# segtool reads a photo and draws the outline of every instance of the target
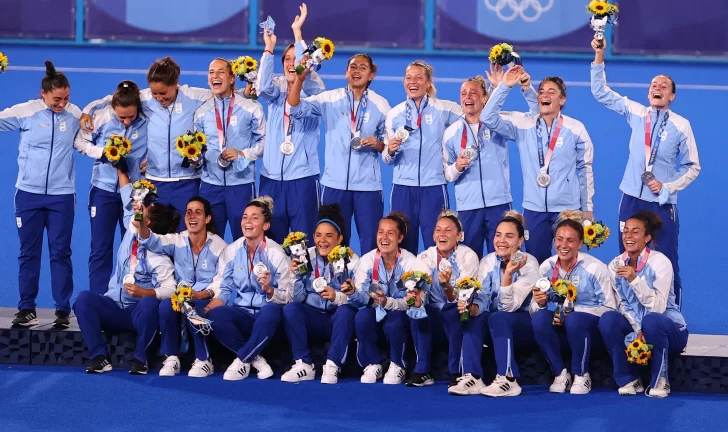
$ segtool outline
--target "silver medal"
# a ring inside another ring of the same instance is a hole
[[[542,278],[538,280],[537,281],[535,285],[540,291],[545,293],[549,291],[551,287],[551,283],[549,279],[547,278]]]
[[[328,284],[326,280],[322,277],[318,277],[320,278],[316,278],[313,282],[313,287],[317,293],[320,293],[324,291],[324,289]]]
[[[351,147],[355,150],[358,150],[362,148],[361,139],[360,137],[353,137],[350,142]]]
[[[537,183],[540,187],[545,188],[549,186],[551,182],[551,178],[549,174],[545,173],[541,173],[536,177]]]
[[[378,291],[382,290],[380,285],[377,283],[371,283],[369,287],[369,291],[370,293],[377,294]]]
[[[477,156],[477,152],[475,148],[471,147],[468,147],[462,150],[462,154],[470,161],[471,161],[475,160]]]
[[[451,270],[452,266],[448,260],[442,260],[439,265],[439,271],[444,272],[446,272]]]
[[[226,168],[230,166],[231,165],[231,161],[224,159],[221,154],[218,158],[217,161],[218,165],[223,168]]]
[[[399,128],[395,133],[395,137],[401,141],[403,142],[407,140],[409,138],[410,134],[405,128]]]
[[[259,263],[254,266],[253,273],[258,277],[262,276],[268,270],[267,266],[263,263]]]
[[[135,279],[133,275],[131,274],[127,274],[123,279],[123,284],[135,284]]]
[[[650,181],[655,179],[655,175],[650,171],[646,171],[642,173],[641,178],[643,184],[647,185]]]
[[[285,141],[280,145],[280,149],[282,153],[286,155],[290,155],[294,152],[294,148],[295,148],[293,143],[289,141]]]
[[[524,259],[525,255],[519,250],[520,251],[516,251],[511,257],[511,262],[515,265],[517,265]]]

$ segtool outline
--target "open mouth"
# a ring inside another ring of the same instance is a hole
[[[317,246],[320,252],[326,252],[330,249],[330,245],[327,243],[319,243]]]
[[[550,106],[552,102],[551,101],[550,99],[546,98],[542,98],[540,101],[541,104],[545,106]]]
[[[474,102],[465,102],[464,105],[465,107],[470,108],[474,107]]]
[[[222,83],[220,80],[216,80],[212,82],[212,87],[214,90],[218,90],[221,89],[222,85]]]
[[[381,240],[380,243],[380,245],[386,247],[386,246],[390,246],[391,242],[388,240]]]
[[[419,86],[415,85],[412,85],[408,86],[408,91],[412,93],[415,93],[419,91]]]
[[[253,230],[253,226],[250,224],[244,224],[243,226],[243,230],[246,231],[251,231]]]
[[[197,227],[199,224],[199,222],[195,220],[193,220],[189,221],[190,228],[191,227]]]
[[[654,99],[660,100],[663,99],[663,95],[662,95],[659,93],[653,93],[652,98],[653,96],[653,100]]]
[[[558,249],[558,254],[563,256],[567,255],[572,251],[569,249]]]
[[[627,240],[626,242],[625,240],[625,246],[626,246],[630,247],[635,245],[637,243],[634,241]]]
[[[445,245],[449,243],[449,239],[447,238],[440,238],[439,240],[438,238],[438,243],[442,245]]]
[[[498,252],[504,253],[508,251],[510,249],[508,245],[507,244],[505,245],[496,245],[496,248]]]

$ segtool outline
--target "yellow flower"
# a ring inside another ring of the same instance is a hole
[[[476,290],[481,290],[482,286],[480,282],[474,278],[466,277],[459,280],[456,284],[456,289],[466,289],[473,288]]]
[[[577,294],[577,290],[576,289],[573,285],[568,287],[566,292],[566,296],[569,301],[574,302],[576,298]]]
[[[131,150],[131,144],[129,140],[125,138],[124,138],[121,143],[121,148],[128,152]]]
[[[106,147],[105,152],[104,152],[108,160],[114,162],[119,160],[121,156],[118,148],[113,146],[108,146],[110,147]]]
[[[323,39],[320,43],[320,48],[326,59],[331,59],[334,53],[335,49],[333,42],[327,39]]]
[[[589,225],[589,226],[584,227],[584,236],[587,241],[591,241],[595,239],[597,234],[596,231],[595,227],[593,225]]]
[[[180,305],[179,301],[176,295],[173,295],[171,298],[172,307],[174,311],[179,312],[181,312]]]
[[[206,144],[206,137],[204,133],[200,132],[196,132],[194,136],[195,140],[199,145],[203,145]]]
[[[588,12],[595,15],[599,16],[610,15],[618,12],[617,6],[609,3],[609,2],[601,0],[592,0],[587,7]]]
[[[243,63],[248,72],[251,71],[256,70],[258,65],[256,60],[251,57],[247,56],[244,59],[244,63]]]
[[[183,287],[178,290],[178,294],[180,297],[181,298],[186,299],[191,298],[192,289],[189,287]]]
[[[642,352],[636,360],[636,363],[642,365],[647,364],[648,361],[651,357],[651,352],[647,351],[648,352]]]
[[[3,71],[7,70],[8,64],[8,57],[2,52],[0,52],[0,73],[5,72]]]
[[[493,46],[490,51],[489,58],[490,62],[496,62],[502,54],[503,53],[503,49],[500,45]]]
[[[200,152],[200,150],[197,146],[193,145],[189,145],[184,148],[184,156],[188,158],[193,159],[199,156]]]
[[[630,346],[631,349],[638,350],[642,347],[642,341],[639,339],[637,339],[631,343]]]

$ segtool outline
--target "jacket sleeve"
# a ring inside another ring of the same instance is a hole
[[[324,115],[325,107],[324,98],[327,93],[319,93],[321,94],[300,99],[300,103],[296,106],[290,107],[289,115],[293,118],[298,119],[303,119],[307,117],[318,117]]]
[[[481,283],[482,289],[476,293],[473,303],[479,305],[479,314],[482,310],[489,311],[492,300],[493,291],[492,282],[492,272],[489,271],[489,267],[486,262],[487,258],[484,258],[479,265],[479,273],[478,278]],[[497,268],[492,271],[500,271]]]
[[[150,264],[151,264],[156,275],[157,286],[154,290],[157,299],[161,300],[172,297],[176,290],[176,283],[175,278],[174,265],[169,257],[157,255],[150,252],[147,256]]]
[[[202,88],[192,87],[184,86],[179,87],[179,91],[181,91],[188,97],[195,102],[195,110],[199,109],[203,104],[213,97],[211,90]]]
[[[18,105],[11,107],[7,108],[0,112],[0,132],[11,131],[15,131],[21,129],[27,129],[26,124],[25,118],[21,116],[18,112]]]
[[[507,96],[511,89],[501,82],[496,88],[491,95],[481,114],[481,119],[487,128],[492,130],[509,139],[514,140],[517,134],[516,128],[512,121],[506,117],[499,114]]]
[[[302,84],[302,91],[308,96],[313,96],[322,93],[325,89],[325,85],[317,72],[310,71]],[[294,46],[295,64],[298,64],[303,57],[303,53],[307,47],[306,43],[302,40],[295,43]]]
[[[304,303],[306,298],[307,294],[308,277],[303,277],[301,278],[296,278],[294,282],[293,297],[293,302]]]
[[[677,192],[684,189],[695,180],[701,171],[701,167],[696,144],[691,126],[688,122],[686,131],[682,134],[679,146],[679,168],[675,175],[667,182],[663,184],[663,189],[660,193],[660,205],[668,202],[669,194]]]
[[[263,109],[261,104],[256,101],[256,108],[252,115],[251,126],[253,147],[242,150],[244,157],[239,157],[235,160],[236,168],[237,170],[242,171],[263,155],[265,145],[266,121]]]
[[[622,96],[608,87],[606,82],[605,63],[597,64],[592,63],[591,68],[591,91],[596,100],[608,108],[626,117],[629,122],[632,112],[644,109],[642,105]]]
[[[655,273],[655,278],[652,288],[647,284],[645,280],[638,276],[629,284],[641,304],[646,308],[648,312],[660,314],[666,311],[668,300],[673,283],[674,277],[672,263],[666,258],[661,260],[652,266]]]
[[[366,263],[363,263],[361,258],[354,271],[354,275],[353,280],[355,284],[355,289],[354,293],[348,296],[348,302],[353,306],[359,308],[367,306],[369,302],[370,298],[368,294],[369,287],[371,283],[371,272]]]
[[[143,245],[148,250],[154,253],[173,257],[176,246],[176,241],[179,235],[176,233],[161,235],[159,235],[151,231],[149,237],[145,239],[139,237],[139,243]]]
[[[501,286],[500,291],[500,299],[499,310],[507,312],[514,312],[520,309],[524,302],[531,293],[532,289],[539,277],[539,264],[535,260],[526,258],[526,262],[523,267],[519,270],[519,274],[517,280],[510,285],[506,286]]]
[[[580,190],[580,195],[581,211],[593,211],[593,198],[595,191],[593,171],[592,165],[593,161],[593,145],[588,133],[582,123],[579,127],[576,142],[576,167]]]
[[[600,264],[595,269],[591,276],[591,282],[595,288],[598,286],[601,290],[605,299],[602,305],[595,307],[587,307],[575,306],[574,310],[578,312],[585,312],[593,315],[600,316],[609,311],[619,311],[619,302],[614,285],[614,281],[610,276],[606,265]]]
[[[442,154],[444,171],[444,175],[447,182],[455,182],[464,172],[458,171],[455,163],[458,157],[456,150],[457,134],[447,137],[451,130],[449,127],[445,134],[442,146]],[[454,129],[454,126],[450,127]],[[467,125],[462,127],[468,127]]]
[[[385,125],[385,133],[389,139],[389,137],[394,137],[395,132],[393,128],[394,115],[391,110],[386,114]],[[386,146],[382,152],[382,159],[386,165],[393,165],[396,159],[398,158],[399,152],[395,153],[394,157],[390,155],[388,151],[388,146]]]
[[[523,95],[528,105],[529,109],[528,115],[536,115],[540,113],[540,108],[538,102],[538,94],[532,85],[529,88],[522,92]]]
[[[271,263],[275,268],[278,275],[277,281],[270,281],[275,284],[274,295],[270,298],[266,298],[267,302],[284,305],[290,303],[293,299],[295,278],[290,269],[290,260],[284,253],[276,251],[276,253],[271,253],[269,256]]]
[[[87,132],[80,130],[75,137],[73,147],[80,153],[91,157],[95,159],[100,159],[103,155],[105,143],[101,143],[100,147],[94,144],[103,136],[104,126],[97,126],[94,132]],[[96,122],[96,116],[94,116],[94,122]]]
[[[236,287],[233,279],[236,249],[236,244],[234,243],[227,246],[222,252],[218,261],[217,271],[212,282],[207,288],[210,289],[215,293],[215,298],[220,299],[224,304],[228,304],[233,291]]]
[[[123,226],[127,228],[127,229],[131,229],[131,225],[132,217],[134,216],[133,199],[132,200],[133,187],[131,183],[130,183],[120,188],[120,193],[119,191],[123,206]]]
[[[82,111],[83,114],[87,114],[92,116],[98,110],[110,104],[112,99],[112,95],[108,95],[104,97],[104,98],[90,102]]]
[[[261,57],[258,76],[257,79],[257,93],[259,97],[269,102],[273,101],[280,96],[281,92],[278,86],[274,84],[273,80],[274,72],[274,56],[268,53],[264,53]]]
[[[464,112],[462,108],[459,104],[452,101],[444,101],[446,109],[444,113],[446,118],[445,127],[446,128],[460,120],[463,116]]]

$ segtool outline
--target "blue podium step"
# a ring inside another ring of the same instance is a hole
[[[88,352],[74,316],[71,316],[71,326],[67,329],[55,329],[52,324],[54,317],[52,310],[38,310],[39,325],[23,329],[10,328],[16,309],[0,308],[0,364],[16,364],[83,367],[89,363]],[[670,359],[669,376],[672,390],[677,391],[716,393],[728,393],[728,336],[691,334],[685,352]],[[552,379],[550,368],[542,354],[536,349],[519,351],[516,358],[521,374],[518,382],[525,385],[548,385]],[[136,345],[136,336],[131,333],[106,334],[111,361],[114,368],[124,369],[129,367]],[[284,372],[294,363],[282,327],[263,354],[277,375]],[[617,388],[612,376],[612,362],[606,352],[592,352],[590,366],[590,374],[595,388]],[[218,373],[224,371],[234,358],[234,354],[211,337],[208,341],[208,348]],[[447,346],[434,346],[433,351],[433,372],[437,380],[448,380],[447,363]],[[342,376],[357,377],[363,372],[356,360],[356,340],[349,348],[347,361],[342,371]],[[483,351],[484,382],[489,383],[495,376],[495,362],[492,348],[486,346]],[[155,373],[161,366],[163,359],[159,354],[159,337],[148,348],[150,373]],[[326,359],[326,345],[311,346],[312,357],[319,374]],[[183,370],[188,369],[194,360],[191,346],[189,351],[181,357]],[[410,342],[407,350],[408,368],[411,372],[417,357]],[[642,367],[641,372],[644,383],[649,381],[649,367]],[[569,353],[565,353],[565,364],[570,364]],[[382,346],[382,353],[388,353],[386,346]]]

